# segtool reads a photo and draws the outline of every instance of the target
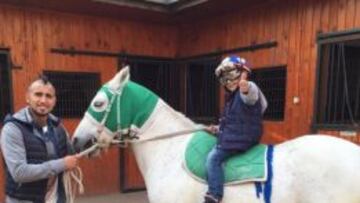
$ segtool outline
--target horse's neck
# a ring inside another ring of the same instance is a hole
[[[190,136],[189,134],[173,137],[170,136],[162,139],[145,142],[133,145],[133,148],[139,167],[145,178],[147,174],[150,174],[156,170],[166,171],[166,167],[173,166],[177,164],[180,166],[183,158],[185,148]],[[164,135],[190,129],[195,129],[196,126],[194,122],[172,109],[160,99],[157,104],[153,112],[149,118],[140,129],[140,139],[146,139],[160,135]]]

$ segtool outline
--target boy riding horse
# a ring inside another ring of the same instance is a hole
[[[224,177],[222,163],[230,157],[238,153],[244,153],[260,141],[262,134],[262,115],[267,107],[267,102],[265,96],[254,82],[248,80],[251,71],[245,59],[235,56],[231,56],[225,58],[216,69],[215,73],[220,82],[225,88],[227,96],[226,103],[218,126],[209,126],[207,130],[217,136],[217,143],[208,155],[206,163],[207,172],[208,190],[205,196],[205,203],[220,203],[223,196],[224,186]]]

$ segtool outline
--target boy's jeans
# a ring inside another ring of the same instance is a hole
[[[210,152],[208,155],[206,162],[207,174],[208,187],[208,191],[207,193],[220,200],[223,196],[224,186],[224,174],[222,164],[225,160],[236,153],[238,152],[236,151],[230,150],[226,150],[219,148],[216,145]]]

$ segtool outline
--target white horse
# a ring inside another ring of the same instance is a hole
[[[150,141],[153,136],[190,129],[194,129],[197,125],[192,121],[170,107],[162,100],[149,90],[129,80],[129,68],[123,68],[115,77],[101,88],[95,97],[76,130],[73,139],[74,146],[79,151],[90,146],[95,138],[103,143],[109,143],[117,131],[126,132],[130,127],[138,131],[139,141],[132,144],[133,149],[137,162],[145,181],[149,199],[151,203],[198,203],[203,202],[203,197],[207,189],[207,185],[194,179],[184,169],[182,165],[185,150],[191,134],[176,136]],[[266,200],[263,194],[257,195],[254,183],[248,183],[226,186],[222,203],[234,203],[238,202],[255,203],[263,202],[282,203],[360,203],[360,147],[352,143],[335,137],[319,135],[307,135],[275,146],[273,153],[273,177],[270,181],[272,188],[270,198]]]

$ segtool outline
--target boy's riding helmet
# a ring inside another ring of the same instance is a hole
[[[240,76],[242,71],[246,71],[251,74],[251,70],[247,65],[246,60],[237,56],[230,56],[225,58],[224,58],[215,71],[215,74],[219,80],[222,85],[225,85],[234,80],[238,79]]]

